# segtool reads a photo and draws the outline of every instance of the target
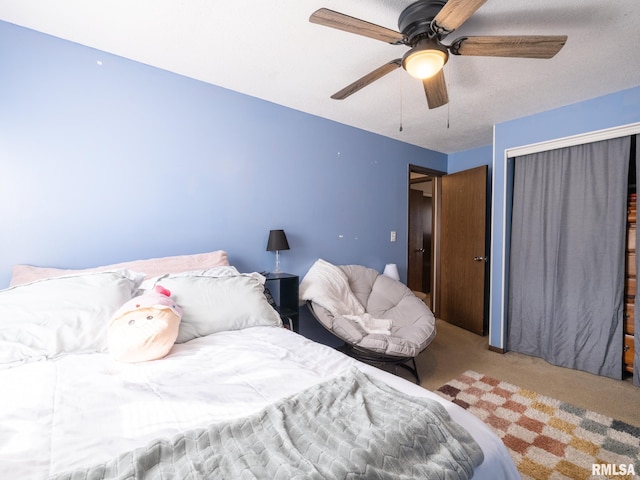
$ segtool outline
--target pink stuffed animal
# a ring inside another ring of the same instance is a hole
[[[114,359],[124,362],[138,362],[158,359],[167,355],[177,338],[179,326],[182,315],[182,309],[170,298],[171,292],[158,284],[153,291],[134,298],[123,305],[112,317],[108,327],[107,341],[109,353]]]

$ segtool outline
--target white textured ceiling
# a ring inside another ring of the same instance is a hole
[[[0,0],[0,19],[285,106],[444,153],[451,153],[492,143],[491,125],[640,85],[640,0],[490,0],[447,40],[463,35],[568,34],[568,41],[557,56],[549,60],[452,56],[445,67],[450,103],[435,110],[427,109],[423,86],[400,68],[341,102],[329,98],[331,94],[392,59],[400,57],[408,47],[392,45],[307,22],[311,13],[322,6],[396,30],[398,14],[413,0],[224,0]]]

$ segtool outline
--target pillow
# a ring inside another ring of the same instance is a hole
[[[158,281],[169,276],[173,277],[194,276],[207,276],[216,277],[240,275],[240,272],[233,266],[228,265],[224,266],[221,266],[205,269],[185,271],[176,273],[168,273],[150,278],[150,277],[145,278],[140,287],[140,291],[147,291],[152,289],[154,285],[156,285]]]
[[[109,319],[119,307],[132,298],[142,280],[142,274],[122,270],[73,275],[37,281],[0,291],[0,364],[14,364],[58,356],[67,353],[104,351],[106,330]]]
[[[161,279],[162,286],[171,291],[173,297],[183,310],[183,314],[176,343],[183,343],[194,338],[222,331],[235,330],[256,326],[283,326],[280,317],[268,302],[264,294],[264,276],[239,274],[218,277],[204,276],[180,276],[168,275]]]
[[[126,269],[145,273],[146,279],[168,273],[174,273],[192,270],[210,268],[229,265],[227,252],[220,250],[208,253],[176,256],[133,261],[81,270],[74,270],[32,266],[28,265],[14,265],[10,285],[11,286],[27,283],[40,279],[57,277],[70,274],[89,273],[111,270]]]
[[[154,290],[130,300],[126,303],[114,314],[109,323],[107,335],[107,341],[109,353],[115,360],[132,363],[159,359],[167,355],[175,342],[178,334],[182,310],[170,297],[171,292],[157,284]]]
[[[184,276],[208,276],[212,277],[233,276],[241,275],[239,271],[233,266],[227,265],[229,266],[219,266],[211,268],[187,271],[175,273],[169,273],[162,276],[165,276],[179,277]],[[260,275],[255,273],[250,275]]]

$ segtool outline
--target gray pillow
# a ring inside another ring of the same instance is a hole
[[[171,296],[184,311],[176,343],[183,343],[192,339],[218,332],[258,326],[282,326],[281,318],[268,302],[264,294],[264,285],[259,276],[247,274],[216,277],[208,276],[167,276],[159,278],[156,283],[171,291]]]

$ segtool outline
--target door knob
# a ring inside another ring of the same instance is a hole
[[[479,262],[483,261],[485,262],[487,261],[487,257],[485,256],[476,256],[472,259],[475,261]]]
[[[420,249],[415,250],[415,253],[424,253],[425,251],[425,249],[424,248],[420,248]]]

